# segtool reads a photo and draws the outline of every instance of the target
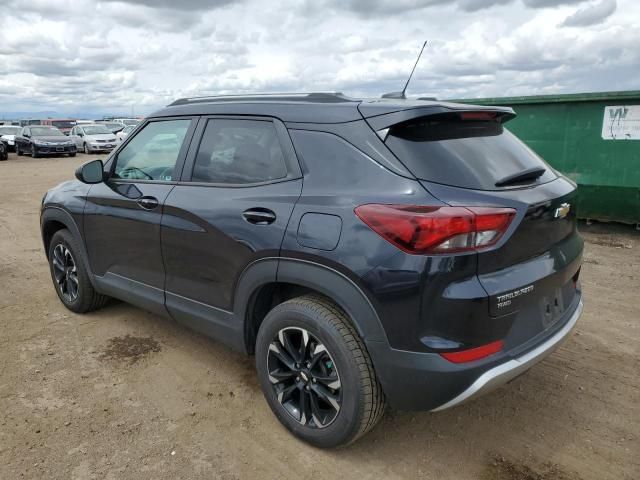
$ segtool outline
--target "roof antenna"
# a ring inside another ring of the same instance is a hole
[[[425,41],[421,49],[417,59],[411,72],[408,78],[402,91],[400,92],[394,92],[383,94],[382,98],[406,99],[405,93],[417,65],[426,46],[428,41]]]

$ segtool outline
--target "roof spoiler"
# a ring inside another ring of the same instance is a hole
[[[504,123],[517,116],[511,107],[478,106],[474,105],[443,103],[439,103],[433,105],[404,109],[390,113],[368,116],[366,111],[361,107],[361,112],[371,127],[376,131],[387,129],[395,125],[423,117],[441,114],[452,113],[463,113],[480,112],[495,113],[497,121]]]

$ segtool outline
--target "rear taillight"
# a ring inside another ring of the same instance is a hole
[[[503,349],[504,343],[501,339],[488,344],[473,348],[454,352],[439,353],[441,356],[452,363],[466,363],[482,359],[499,352]]]
[[[355,208],[356,215],[373,230],[388,241],[407,253],[418,254],[438,254],[471,251],[495,245],[507,229],[516,213],[514,209],[487,207],[443,207],[400,205],[366,204]]]

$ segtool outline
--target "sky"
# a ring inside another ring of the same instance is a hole
[[[411,96],[434,96],[440,99],[606,91],[640,89],[640,2],[634,0],[190,0],[2,0],[0,7],[0,117],[9,118],[13,113],[38,112],[145,115],[180,97],[230,93],[265,92],[338,91],[351,96],[378,96],[385,92],[401,90],[424,40],[430,41],[407,92]]]

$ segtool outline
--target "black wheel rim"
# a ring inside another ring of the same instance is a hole
[[[60,293],[66,301],[71,302],[75,301],[78,296],[78,284],[77,267],[70,251],[64,244],[59,244],[54,248],[52,261],[53,271],[56,283]]]
[[[269,347],[267,355],[267,364],[269,379],[277,399],[282,408],[299,423],[310,428],[325,428],[335,420],[340,410],[342,399],[341,382],[337,367],[325,345],[305,329],[294,327],[289,327],[279,331]]]

